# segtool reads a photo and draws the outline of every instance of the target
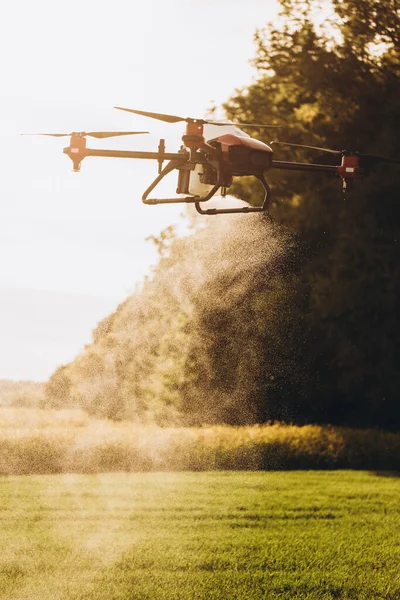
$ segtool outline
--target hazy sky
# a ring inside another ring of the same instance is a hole
[[[159,137],[165,137],[169,151],[176,151],[183,131],[181,125],[168,125],[112,109],[116,105],[201,118],[212,103],[221,104],[239,87],[247,85],[255,74],[249,63],[255,52],[253,33],[278,14],[275,0],[151,0],[146,2],[131,0],[98,1],[2,0],[0,7],[1,90],[0,97],[0,378],[45,380],[59,364],[71,360],[91,338],[91,329],[133,290],[156,259],[153,247],[145,238],[172,223],[181,223],[182,206],[146,207],[141,204],[141,194],[156,175],[156,165],[149,162],[86,158],[79,174],[71,173],[71,161],[61,153],[69,138],[21,137],[20,132],[67,132],[75,130],[150,130],[152,135],[100,141],[88,137],[88,147],[156,150]]]

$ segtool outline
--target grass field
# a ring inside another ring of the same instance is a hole
[[[333,599],[398,600],[400,596],[400,479],[393,475],[351,471],[233,472],[205,473],[152,473],[81,475],[47,475],[0,478],[0,596],[1,600],[155,600],[232,599],[255,600],[292,599],[317,600]]]

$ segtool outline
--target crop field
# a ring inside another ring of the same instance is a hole
[[[70,473],[93,474],[111,472],[167,471],[284,470],[332,469],[377,470],[400,470],[400,434],[374,429],[355,429],[317,425],[298,426],[278,423],[237,427],[222,425],[162,428],[157,426],[93,419],[81,411],[10,408],[0,408],[0,475],[35,475]]]
[[[400,479],[395,474],[351,471],[225,472],[195,473],[66,474],[1,477],[0,482],[1,531],[0,542],[0,599],[5,600],[126,600],[261,599],[377,599],[398,600],[400,596]]]

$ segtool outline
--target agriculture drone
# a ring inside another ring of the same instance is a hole
[[[200,214],[211,215],[219,214],[263,212],[268,209],[271,199],[271,191],[264,174],[271,169],[323,172],[341,176],[344,191],[349,190],[354,180],[363,176],[375,163],[382,162],[399,163],[399,160],[355,152],[341,151],[283,142],[270,142],[271,146],[249,136],[240,128],[247,127],[268,129],[278,127],[248,123],[238,123],[189,118],[119,107],[114,108],[170,123],[186,122],[186,131],[182,138],[183,145],[177,153],[166,152],[165,141],[161,138],[157,152],[92,149],[86,147],[86,137],[105,138],[146,133],[137,131],[115,132],[75,132],[68,134],[39,134],[57,137],[70,136],[70,145],[62,150],[73,161],[73,171],[79,171],[83,158],[90,156],[156,160],[158,164],[158,175],[142,196],[142,202],[148,205],[180,203],[193,203]],[[262,206],[218,209],[214,208],[204,209],[202,205],[219,192],[224,197],[235,176],[255,176],[262,184],[265,191]],[[341,156],[341,165],[328,165],[280,161],[274,160],[272,146],[277,144],[316,150]],[[149,198],[150,194],[163,178],[174,170],[178,170],[177,198]],[[164,160],[169,162],[163,167]]]

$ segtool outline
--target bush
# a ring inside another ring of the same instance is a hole
[[[155,426],[141,426],[126,422],[117,423],[105,420],[89,419],[78,411],[54,411],[22,409],[0,409],[0,475],[17,475],[71,472],[80,473],[153,471],[258,470],[339,469],[400,470],[400,435],[375,429],[363,430],[316,425],[298,426],[283,424],[269,424],[243,427],[215,426],[192,428],[162,428]]]

